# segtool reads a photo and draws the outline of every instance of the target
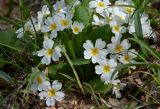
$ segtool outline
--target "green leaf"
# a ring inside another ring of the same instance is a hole
[[[0,34],[0,45],[2,45],[9,48],[17,51],[21,51],[23,48],[23,44],[20,40],[16,38],[16,35],[14,30],[4,30],[6,31],[1,31]]]
[[[54,74],[55,76],[58,71],[59,70],[63,68],[63,67],[67,65],[67,63],[62,62],[58,62],[60,63],[52,65],[49,67],[49,75],[50,73],[53,77]]]
[[[65,0],[67,4],[71,5],[75,5],[73,4],[77,1],[75,0]]]
[[[85,65],[90,63],[90,60],[80,59],[75,59],[77,60],[72,60],[73,65],[77,65],[77,66],[81,65]]]
[[[2,71],[0,71],[0,78],[1,78],[7,82],[7,83],[11,83],[12,79],[8,74]]]
[[[88,7],[88,5],[91,0],[83,0],[82,3],[82,4],[84,7]]]
[[[141,19],[139,10],[137,10],[134,15],[134,22],[136,35],[141,39],[143,39],[143,34],[141,22]]]
[[[66,32],[62,31],[60,32],[59,33],[59,34],[61,38],[61,39],[64,44],[66,48],[66,50],[71,59],[76,59],[76,57],[73,44],[74,43]]]
[[[90,17],[87,9],[83,6],[79,5],[80,6],[76,6],[75,11],[74,17],[76,21],[82,22],[85,26],[86,27],[90,25]]]
[[[96,39],[101,38],[102,38],[102,40],[106,41],[106,43],[110,42],[112,36],[113,36],[111,32],[111,29],[109,25],[104,25],[104,26],[93,29],[92,31],[86,34],[85,38],[89,39],[93,41],[96,41]]]
[[[105,94],[109,91],[111,90],[112,86],[110,85],[106,85],[101,81],[100,77],[94,77],[96,78],[92,78],[90,82],[89,80],[89,84],[91,85],[95,92]]]

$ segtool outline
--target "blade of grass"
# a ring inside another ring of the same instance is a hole
[[[15,20],[11,20],[11,18],[5,17],[4,16],[0,16],[0,20],[2,20],[19,27],[20,25],[16,23],[16,21]],[[13,18],[12,19],[13,19]]]
[[[7,82],[7,83],[11,83],[12,79],[8,74],[3,71],[0,71],[0,78],[1,78]]]
[[[131,40],[139,44],[139,45],[147,50],[149,54],[153,55],[153,56],[159,60],[160,60],[160,54],[156,51],[154,50],[145,43],[145,42],[138,39],[132,38],[129,39]]]
[[[62,46],[62,52],[66,58],[71,67],[76,78],[78,84],[82,92],[84,93],[84,91],[81,83],[75,68],[71,60],[66,52],[65,46]]]

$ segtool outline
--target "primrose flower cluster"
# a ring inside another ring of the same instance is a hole
[[[130,0],[117,0],[114,5],[111,4],[109,0],[94,0],[90,1],[89,6],[94,12],[93,18],[92,25],[98,26],[102,26],[108,24],[111,28],[114,35],[111,39],[111,43],[110,43],[106,45],[105,41],[102,41],[102,39],[97,39],[95,43],[95,45],[89,40],[88,40],[82,45],[85,49],[84,54],[84,58],[87,59],[91,59],[92,63],[96,64],[95,68],[95,72],[97,75],[101,75],[101,80],[106,84],[111,84],[113,85],[112,89],[117,98],[121,97],[120,89],[121,90],[125,84],[121,83],[121,82],[118,78],[117,80],[118,75],[118,71],[115,71],[116,67],[121,64],[125,64],[134,63],[138,53],[137,54],[136,50],[131,48],[131,44],[129,43],[128,39],[124,39],[123,36],[124,33],[128,33],[132,34],[135,33],[135,28],[133,19],[131,17],[134,12],[135,8],[134,7],[134,3]],[[150,25],[150,21],[148,19],[148,15],[144,13],[143,12],[141,19],[143,33],[143,37],[155,37],[155,35]],[[135,65],[130,68],[135,69]],[[127,7],[123,5],[128,5],[128,7]]]
[[[95,41],[95,45],[91,40],[87,40],[83,43],[84,51],[84,59],[91,59],[92,63],[95,64],[95,73],[100,76],[101,80],[106,84],[112,84],[112,90],[113,94],[115,94],[117,98],[121,97],[120,89],[121,91],[125,85],[118,78],[119,72],[115,70],[118,65],[123,64],[134,63],[138,53],[131,46],[129,40],[124,38],[123,35],[125,33],[133,34],[135,31],[134,21],[131,17],[135,10],[133,0],[118,0],[113,4],[108,0],[91,0],[89,3],[89,10],[92,10],[93,14],[93,18],[90,26],[97,27],[105,25],[109,25],[113,34],[113,36],[110,43],[106,44],[106,42],[99,38]],[[41,58],[41,63],[47,66],[53,62],[61,60],[62,54],[62,49],[59,43],[60,38],[59,36],[59,32],[67,30],[75,35],[82,33],[85,27],[83,23],[74,20],[75,7],[82,4],[77,0],[75,2],[72,6],[67,4],[64,0],[61,0],[56,2],[53,6],[53,12],[49,9],[47,5],[42,6],[42,10],[37,13],[37,18],[33,17],[23,25],[24,26],[20,28],[16,31],[18,39],[29,38],[35,40],[43,35],[43,41],[41,45],[44,45],[37,51],[33,54]],[[48,79],[43,71],[36,76],[33,84],[31,88],[33,92],[38,92],[41,99],[46,100],[46,106],[55,106],[55,100],[58,101],[62,100],[64,97],[64,92],[59,91],[62,87],[62,83],[58,82],[58,80],[54,80],[51,85],[49,77]],[[143,34],[144,37],[156,37],[150,25],[150,22],[146,13],[143,13],[141,19]],[[130,69],[136,69],[133,65]]]
[[[84,54],[84,58],[87,59],[91,59],[92,63],[96,64],[95,68],[95,72],[97,75],[101,75],[101,80],[106,84],[112,84],[113,86],[113,93],[115,93],[116,97],[119,98],[121,97],[120,91],[124,85],[118,78],[117,80],[118,75],[118,71],[115,72],[116,68],[119,64],[125,64],[132,63],[136,60],[134,60],[137,56],[138,53],[134,50],[136,49],[130,49],[131,45],[127,39],[121,40],[120,36],[115,36],[114,38],[113,36],[111,40],[112,42],[106,45],[105,41],[102,41],[102,39],[97,39],[95,43],[95,45],[89,40],[85,41],[87,42],[83,44],[83,46],[85,49]],[[132,67],[133,69],[136,67]],[[107,58],[108,57],[110,58]]]
[[[112,29],[113,34],[115,34],[115,36],[120,36],[124,33],[129,32],[131,34],[133,34],[135,32],[135,28],[133,18],[132,16],[135,10],[134,3],[133,4],[132,0],[118,0],[112,5],[109,0],[94,0],[89,3],[89,7],[94,10],[95,10],[95,12],[93,16],[93,19],[92,24],[98,26],[102,26],[108,24]],[[155,37],[155,33],[153,33],[153,31],[150,25],[150,20],[149,22],[148,15],[145,13],[144,12],[141,16],[141,21],[143,33],[144,38],[145,37]],[[124,26],[127,25],[129,26]]]
[[[37,17],[30,17],[32,18],[23,25],[25,26],[20,28],[16,31],[17,35],[17,38],[22,39],[26,37],[30,37],[34,41],[36,36],[37,38],[43,35],[44,39],[43,42],[43,46],[41,50],[34,52],[34,55],[37,55],[38,57],[42,57],[41,62],[43,64],[48,65],[53,61],[59,61],[62,55],[61,52],[61,48],[57,42],[56,44],[58,32],[67,29],[72,31],[75,35],[79,34],[83,30],[84,26],[83,23],[76,21],[72,21],[74,13],[74,8],[81,3],[77,0],[73,6],[67,5],[64,0],[60,0],[62,1],[57,1],[53,6],[54,12],[50,11],[47,5],[42,6],[42,10],[37,13]],[[59,91],[62,87],[62,83],[58,82],[58,80],[53,81],[51,85],[49,78],[46,78],[46,75],[42,72],[42,73],[37,75],[33,84],[31,88],[32,92],[39,92],[40,99],[46,100],[46,105],[49,106],[54,106],[55,104],[55,100],[57,101],[61,101],[64,97],[64,93],[60,91]],[[37,36],[37,34],[39,35],[38,37]]]
[[[62,83],[58,82],[58,80],[54,80],[52,83],[52,85],[48,80],[47,82],[47,78],[44,72],[40,72],[40,74],[36,76],[32,86],[31,89],[34,93],[35,92],[39,91],[40,93],[39,92],[40,99],[46,100],[46,105],[49,106],[54,106],[55,104],[55,100],[57,101],[61,101],[64,97],[64,93],[62,91],[58,91],[62,88]]]

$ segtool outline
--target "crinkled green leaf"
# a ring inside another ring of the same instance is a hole
[[[95,92],[100,93],[106,94],[107,92],[111,90],[112,86],[110,85],[103,84],[105,83],[101,81],[100,77],[94,77],[96,78],[92,78],[90,82],[89,80],[89,84],[91,85]]]
[[[76,6],[75,11],[74,17],[76,21],[82,22],[85,26],[86,27],[90,25],[90,18],[87,8],[83,7],[85,6],[78,5],[80,6]]]
[[[21,51],[23,48],[24,47],[22,42],[18,39],[17,38],[14,30],[4,30],[6,31],[1,31],[0,34],[0,45],[2,45],[9,48],[17,51]]]
[[[57,63],[59,64],[54,64],[49,67],[49,74],[54,75],[56,75],[57,71],[61,69],[65,66],[67,65],[67,63],[61,62]]]

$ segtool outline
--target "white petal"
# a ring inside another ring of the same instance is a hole
[[[45,91],[43,91],[39,93],[40,99],[45,99],[47,96],[47,92]]]
[[[96,65],[95,68],[95,73],[99,75],[102,74],[102,67],[100,65]]]
[[[52,31],[50,35],[51,40],[52,39],[57,37],[57,31]]]
[[[83,47],[88,50],[89,49],[93,48],[93,43],[89,40],[87,40],[86,43],[83,44]]]
[[[96,47],[100,49],[103,49],[106,45],[105,41],[102,41],[102,39],[97,39],[95,44],[95,48]]]
[[[118,66],[117,65],[117,63],[114,59],[110,59],[108,62],[109,66],[114,67]]]
[[[16,33],[20,33],[23,32],[23,28],[19,28],[16,32]]]
[[[43,86],[43,90],[48,91],[50,88],[51,90],[51,83],[48,81],[44,81]]]
[[[53,61],[59,61],[60,56],[61,58],[61,54],[58,50],[57,52],[54,48],[54,54],[52,56]]]
[[[46,50],[45,49],[41,49],[43,50],[37,51],[37,55],[40,57],[45,55],[46,54]]]
[[[41,61],[43,64],[47,65],[51,63],[51,58],[46,56],[44,56]]]
[[[96,12],[99,13],[103,13],[104,9],[105,8],[96,8]]]
[[[22,38],[24,34],[22,33],[24,32],[22,32],[18,34],[17,37],[18,38]]]
[[[52,48],[54,43],[53,40],[49,39],[50,38],[45,38],[45,39],[43,43],[43,47],[46,49],[51,49]]]
[[[38,86],[38,85],[35,81],[31,87],[31,89],[33,92],[37,92]]]
[[[95,1],[91,1],[89,4],[90,9],[91,8],[95,8],[97,6],[97,2]]]
[[[57,91],[61,89],[62,87],[62,83],[58,82],[58,80],[54,80],[56,81],[53,81],[52,86],[52,88],[56,90]]]
[[[100,61],[98,58],[93,56],[92,59],[92,63],[94,63],[94,64]]]
[[[121,44],[125,50],[129,49],[131,46],[131,45],[127,39],[124,39],[121,43]]]
[[[43,83],[41,84],[39,84],[38,87],[38,91],[42,91],[43,87]]]
[[[54,19],[52,17],[48,17],[46,21],[45,22],[48,26],[53,23],[54,23]]]
[[[49,32],[50,30],[51,29],[47,26],[42,26],[41,31],[44,32]]]
[[[86,59],[90,59],[92,57],[90,51],[86,50],[84,52],[84,58]]]
[[[55,104],[55,99],[51,97],[50,99],[49,97],[46,101],[47,106],[54,106]]]
[[[110,81],[111,79],[111,73],[104,73],[101,75],[101,79],[104,81]]]
[[[55,98],[58,102],[59,101],[63,100],[64,96],[64,93],[59,91],[60,92],[56,92]]]

